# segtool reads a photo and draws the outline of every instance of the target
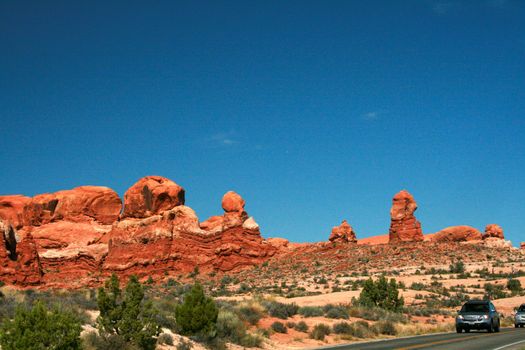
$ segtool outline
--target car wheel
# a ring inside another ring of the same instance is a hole
[[[493,333],[494,331],[494,326],[492,322],[491,322],[487,330],[489,333]]]
[[[521,325],[515,324],[515,328],[521,327]]]
[[[456,332],[458,333],[462,333],[462,329],[458,327],[456,327]]]

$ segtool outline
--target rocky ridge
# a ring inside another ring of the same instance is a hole
[[[278,261],[282,257],[312,253],[326,256],[333,254],[335,260],[341,249],[360,256],[375,249],[359,245],[354,230],[346,220],[332,229],[328,242],[310,243],[291,243],[281,238],[263,239],[258,224],[245,210],[246,203],[240,195],[232,191],[225,193],[221,202],[223,213],[200,222],[194,210],[185,205],[185,190],[173,181],[159,176],[148,176],[139,180],[125,192],[123,203],[116,192],[106,187],[94,186],[83,186],[68,190],[27,197],[18,195],[0,196],[0,281],[23,287],[31,286],[76,288],[86,286],[97,286],[112,272],[125,277],[135,273],[140,277],[152,276],[156,280],[192,273],[230,273],[259,265],[271,259]],[[412,195],[404,190],[394,196],[390,213],[391,223],[387,242],[374,243],[370,246],[392,246],[383,251],[405,252],[394,247],[410,245],[418,249],[441,251],[463,244],[472,243],[495,249],[511,249],[510,242],[504,240],[503,229],[497,224],[488,224],[483,234],[471,226],[452,226],[426,237],[422,233],[421,225],[414,215],[417,205]],[[404,261],[402,256],[397,261]]]

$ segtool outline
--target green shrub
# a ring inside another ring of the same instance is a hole
[[[321,307],[311,306],[309,306],[299,307],[298,312],[299,314],[305,317],[315,317],[324,315],[324,312],[322,308]]]
[[[157,342],[158,344],[173,345],[173,337],[169,334],[165,333],[161,333],[163,334],[160,334],[157,340]]]
[[[334,334],[350,334],[351,332],[352,327],[351,326],[348,322],[338,322],[340,323],[336,323],[332,326]]]
[[[246,333],[246,327],[236,314],[231,311],[221,309],[218,314],[216,326],[217,332],[217,336],[221,338],[226,339],[234,343],[238,344],[242,338]]]
[[[256,325],[262,317],[263,316],[257,308],[250,306],[243,306],[238,308],[238,312],[243,320],[251,324],[252,325]]]
[[[389,283],[384,276],[381,276],[376,282],[370,278],[364,284],[363,288],[357,301],[359,305],[370,307],[376,307],[391,311],[397,312],[401,311],[404,304],[404,299],[399,297],[398,285],[394,279],[391,279]]]
[[[116,334],[108,335],[102,337],[95,332],[90,332],[84,336],[83,343],[83,348],[86,350],[113,350],[117,349],[122,350],[138,350],[138,347],[126,342],[122,337]]]
[[[202,287],[199,283],[196,283],[189,292],[184,295],[184,300],[182,304],[177,306],[176,311],[176,320],[182,334],[185,335],[195,335],[199,334],[204,336],[213,337],[216,331],[216,326],[218,314],[218,310],[213,299],[206,297]]]
[[[97,301],[99,306],[100,314],[97,320],[97,326],[100,333],[104,338],[117,335],[126,342],[134,345],[141,349],[147,350],[155,348],[156,338],[160,332],[160,328],[155,317],[156,312],[153,308],[152,303],[144,300],[144,292],[143,287],[138,280],[136,276],[131,276],[123,294],[120,288],[118,278],[114,273],[111,278],[106,281],[104,288],[99,288],[98,297]]]
[[[273,331],[277,332],[278,333],[287,333],[287,329],[285,325],[281,322],[277,321],[273,323],[272,323],[271,327]]]
[[[308,330],[308,326],[304,321],[300,321],[295,325],[294,329],[300,332],[302,332],[306,333]]]
[[[18,350],[22,349],[26,350],[55,349],[81,349],[81,341],[80,337],[81,327],[79,320],[71,313],[67,311],[62,311],[57,308],[53,308],[48,310],[42,302],[36,302],[31,308],[27,308],[20,305],[16,308],[14,319],[5,319],[0,328],[0,344],[3,350]]]
[[[349,318],[349,314],[347,308],[341,305],[337,306],[331,305],[332,304],[327,304],[324,308],[325,314],[327,318],[338,319],[347,319]]]
[[[397,334],[397,330],[394,323],[391,321],[380,321],[373,325],[374,326],[379,334],[390,335],[395,335]]]
[[[193,348],[192,343],[184,339],[181,339],[176,348],[178,350],[190,350]]]
[[[274,301],[265,301],[263,304],[267,311],[271,316],[283,319],[286,319],[297,314],[299,307],[294,303],[290,304],[282,303]]]
[[[508,289],[514,294],[515,294],[519,293],[522,289],[521,283],[519,280],[515,279],[509,279],[507,283],[507,289]]]
[[[331,331],[329,326],[323,323],[321,323],[315,325],[310,334],[310,337],[313,339],[320,340],[324,340],[325,336],[330,335]]]

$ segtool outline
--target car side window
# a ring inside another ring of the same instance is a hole
[[[491,302],[490,305],[490,311],[495,312],[496,310],[495,311],[495,307]]]

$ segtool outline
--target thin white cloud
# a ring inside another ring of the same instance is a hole
[[[231,146],[239,143],[239,141],[235,140],[233,137],[233,132],[228,132],[230,133],[218,133],[213,135],[208,139],[215,144],[223,146]]]
[[[369,111],[371,112],[364,113],[362,116],[363,119],[369,121],[373,121],[378,119],[381,113],[377,111]]]

